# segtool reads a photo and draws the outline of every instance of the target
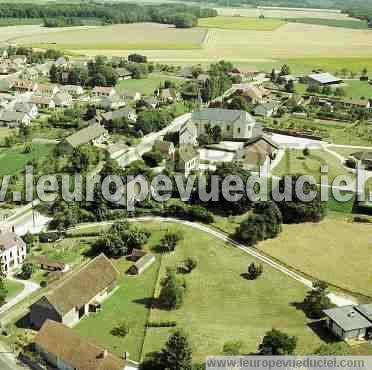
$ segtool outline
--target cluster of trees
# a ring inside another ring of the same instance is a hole
[[[160,242],[160,247],[162,251],[167,252],[173,252],[175,249],[178,243],[183,239],[183,235],[182,232],[178,231],[167,231],[163,237]]]
[[[150,232],[141,228],[134,226],[129,225],[127,222],[118,222],[113,225],[108,232],[104,234],[104,236],[97,241],[95,245],[95,250],[101,252],[105,253],[108,257],[118,258],[130,254],[133,249],[140,249],[147,241],[150,235]]]
[[[52,28],[63,27],[83,26],[84,25],[84,21],[78,18],[69,18],[59,17],[57,18],[44,18],[43,23],[44,27]]]
[[[8,292],[5,285],[6,273],[5,275],[3,264],[0,264],[0,307],[4,305],[6,302],[6,300]]]
[[[175,269],[168,268],[166,274],[165,278],[161,282],[161,288],[160,293],[158,299],[161,306],[169,310],[176,309],[180,308],[183,303],[186,289],[186,282],[184,278],[180,275],[176,273]]]
[[[64,76],[65,68],[52,65],[50,72],[50,80],[54,83],[66,83],[74,85],[88,86],[92,87],[99,86],[115,86],[117,82],[118,78],[117,74],[111,64],[104,57],[98,56],[96,58],[88,63],[87,67],[83,66],[73,66],[68,72],[68,77],[67,82]]]
[[[216,10],[209,8],[202,8],[195,6],[190,6],[179,4],[141,5],[119,2],[106,4],[81,2],[66,4],[62,3],[48,4],[15,3],[10,4],[4,3],[0,5],[0,18],[7,18],[30,19],[45,19],[49,26],[55,26],[59,27],[59,22],[52,19],[78,20],[83,23],[88,19],[98,20],[105,24],[135,23],[140,22],[154,22],[166,24],[174,24],[178,27],[195,27],[197,18],[213,17],[217,16]]]
[[[313,85],[309,85],[307,89],[307,92],[314,94],[333,95],[337,97],[341,97],[346,96],[346,91],[342,87],[338,87],[334,89],[330,86],[325,86],[321,88],[320,86]]]
[[[334,307],[334,306],[330,300],[327,295],[328,293],[328,284],[322,281],[318,281],[313,284],[314,289],[310,290],[307,294],[305,298],[303,303],[304,311],[309,318],[316,319],[320,319],[324,317],[323,309],[324,310]]]
[[[36,63],[40,64],[48,60],[56,60],[60,57],[64,56],[63,52],[58,50],[52,49],[48,49],[45,51],[37,51],[31,48],[27,47],[20,47],[8,46],[7,51],[9,56],[20,55],[26,55],[30,64]]]
[[[282,230],[283,217],[277,205],[273,202],[257,202],[254,206],[253,213],[248,216],[245,220],[243,220],[237,229],[236,233],[238,237],[249,245],[254,245],[260,241],[268,239],[275,238]]]

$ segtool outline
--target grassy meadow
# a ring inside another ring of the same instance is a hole
[[[300,23],[317,25],[321,25],[331,27],[336,27],[352,29],[368,29],[368,25],[367,21],[362,21],[351,19],[344,20],[342,19],[335,19],[315,18],[311,18],[306,17],[302,18],[288,18],[287,21],[296,23]]]
[[[224,16],[218,16],[214,18],[204,18],[199,20],[198,25],[199,27],[212,28],[216,28],[230,30],[245,30],[268,31],[273,31],[277,29],[286,23],[285,21],[278,19],[272,19],[264,18],[266,19],[230,16],[232,17]]]
[[[4,284],[7,291],[7,293],[6,300],[9,301],[23,291],[24,287],[24,285],[23,284],[16,281],[10,280],[5,280]]]

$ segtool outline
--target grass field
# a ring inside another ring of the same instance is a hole
[[[52,148],[52,146],[48,145],[43,145],[33,144],[31,153],[24,153],[24,145],[19,145],[10,149],[4,148],[0,149],[0,176],[8,175],[12,175],[24,170],[25,166],[33,159],[41,159],[46,157]]]
[[[74,28],[62,30],[58,32],[54,32],[38,34],[18,38],[14,41],[21,44],[30,45],[36,47],[49,47],[72,50],[128,50],[132,49],[155,50],[171,50],[194,49],[199,49],[207,31],[200,29],[177,29],[168,25],[157,24],[153,23],[138,23],[136,24],[125,24],[101,27],[93,27],[75,30]]]
[[[237,17],[220,16],[213,18],[208,18],[200,19],[198,24],[200,27],[213,28],[225,29],[230,30],[246,30],[269,31],[273,31],[277,29],[286,23],[285,21],[278,19],[271,19],[265,18],[265,19],[242,17]]]
[[[15,129],[13,129],[5,127],[0,127],[0,140],[15,133]]]
[[[313,276],[353,291],[372,296],[372,271],[369,266],[372,249],[371,233],[372,225],[351,223],[339,217],[335,218],[329,217],[324,221],[318,224],[286,225],[281,235],[276,239],[259,243],[258,248],[289,265]]]
[[[332,27],[336,27],[354,29],[368,29],[368,25],[367,21],[362,21],[350,19],[347,20],[339,19],[313,18],[303,17],[305,18],[291,18],[285,19],[290,22],[309,24],[320,25]]]
[[[345,90],[348,98],[349,97],[359,99],[363,97],[367,99],[372,98],[372,85],[365,81],[353,80],[348,80],[344,82],[346,83]]]
[[[157,261],[144,274],[139,277],[128,277],[124,272],[133,264],[123,259],[117,260],[115,263],[121,274],[120,284],[118,289],[103,303],[103,311],[98,314],[85,318],[76,326],[76,330],[84,336],[99,343],[118,355],[122,356],[125,351],[129,352],[132,360],[139,361],[145,334],[145,325],[148,319],[149,311],[147,304],[153,295],[154,290],[160,264],[160,256],[157,256]],[[124,320],[130,324],[130,332],[124,339],[111,334],[111,331]],[[158,244],[162,233],[156,230],[152,235],[146,249],[154,246]]]
[[[244,344],[243,353],[249,353],[256,350],[265,332],[274,327],[299,337],[298,353],[309,353],[320,344],[320,340],[317,336],[308,326],[303,313],[292,306],[292,303],[302,301],[306,288],[282,274],[264,265],[265,272],[261,278],[255,281],[247,281],[240,276],[251,262],[252,258],[233,248],[229,247],[207,235],[198,231],[183,228],[186,237],[177,248],[176,252],[164,257],[161,270],[162,277],[167,266],[175,266],[191,255],[197,257],[199,262],[197,269],[185,277],[187,281],[187,290],[184,304],[179,310],[171,311],[166,311],[155,309],[151,311],[151,321],[163,321],[174,320],[190,334],[193,348],[194,361],[204,361],[206,355],[221,353],[224,342],[229,340],[238,339],[242,340]],[[160,349],[166,340],[171,330],[162,328],[150,328],[147,332],[144,353]],[[159,228],[166,229],[168,225],[163,225]]]
[[[20,293],[21,293],[24,288],[24,285],[21,283],[11,280],[5,280],[5,287],[7,290],[7,298],[6,296],[7,301],[8,301],[19,294]]]
[[[142,95],[151,96],[153,95],[155,90],[162,84],[167,80],[169,80],[173,82],[177,85],[181,84],[183,81],[182,79],[174,78],[171,76],[166,76],[162,77],[158,76],[151,76],[150,74],[149,78],[136,80],[135,79],[120,81],[117,86],[118,91],[127,89],[127,90],[140,92]]]
[[[349,173],[336,157],[322,150],[311,150],[309,156],[304,156],[302,150],[297,150],[293,149],[287,151],[285,155],[277,167],[274,168],[273,173],[279,176],[289,174],[289,175],[302,174],[313,176],[319,183],[321,174],[320,167],[324,165],[327,165],[329,169],[328,176],[330,184],[336,176],[348,174],[351,178],[355,178],[353,174]]]
[[[339,11],[333,11],[318,9],[290,9],[286,8],[286,9],[271,8],[267,7],[263,8],[234,8],[227,7],[223,8],[216,8],[219,14],[225,16],[236,16],[238,15],[248,17],[259,17],[262,13],[265,17],[272,18],[279,18],[283,19],[288,18],[322,18],[326,19],[347,20],[351,19],[345,14],[343,14]]]

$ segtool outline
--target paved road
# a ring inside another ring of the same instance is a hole
[[[154,217],[148,216],[150,217],[143,217],[128,219],[128,222],[143,222],[154,221],[176,223],[182,224],[199,230],[217,238],[241,250],[241,251],[250,255],[262,262],[283,273],[292,279],[312,289],[313,285],[311,280],[307,279],[293,271],[282,265],[278,262],[262,254],[261,253],[238,242],[227,235],[210,227],[194,222],[186,221],[172,218]],[[341,296],[333,292],[328,295],[331,301],[337,306],[342,306],[356,304],[357,300],[352,297]],[[84,224],[78,225],[70,230],[81,230],[92,227],[92,225],[112,225],[114,221],[112,222],[107,222]]]
[[[40,287],[39,285],[33,282],[26,280],[20,280],[13,277],[8,277],[9,280],[15,281],[20,283],[24,285],[24,287],[23,291],[8,302],[0,308],[0,314],[1,314],[9,310],[18,303],[39,289]]]

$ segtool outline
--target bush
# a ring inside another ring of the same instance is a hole
[[[358,223],[372,223],[372,220],[366,217],[359,216],[355,216],[353,219],[353,222]]]
[[[198,266],[198,260],[194,257],[188,257],[185,261],[185,266],[189,274],[190,273]]]
[[[125,337],[129,334],[130,328],[129,324],[125,321],[122,321],[118,326],[113,329],[111,333],[115,336],[124,338]]]
[[[148,322],[146,326],[149,328],[153,327],[154,328],[160,328],[164,327],[167,328],[171,327],[175,327],[177,326],[177,322],[175,321],[167,321],[161,322],[162,321],[158,322]]]
[[[26,280],[31,278],[32,274],[35,272],[36,268],[32,263],[25,263],[22,265],[21,276],[22,278]]]
[[[239,340],[232,340],[234,341],[229,341],[225,343],[223,347],[223,351],[224,355],[229,356],[238,356],[240,353],[241,348],[243,345],[243,343]]]
[[[176,275],[175,271],[168,268],[166,276],[161,283],[161,290],[159,296],[159,301],[165,308],[170,309],[176,309],[180,307],[183,303],[186,286],[184,279]]]
[[[47,287],[48,284],[47,281],[44,280],[40,282],[40,286],[43,288]]]
[[[209,224],[214,222],[214,218],[211,212],[210,212],[206,209],[204,207],[196,206],[191,206],[189,209],[189,214],[192,220],[195,221],[199,221],[204,223]]]
[[[166,252],[170,252],[174,251],[176,247],[178,242],[183,239],[183,235],[180,231],[172,232],[167,231],[163,238],[161,239],[161,243],[160,245],[162,250]]]
[[[251,263],[248,268],[248,279],[253,280],[257,279],[258,277],[262,275],[263,271],[263,266],[260,264],[256,266],[255,263]]]

